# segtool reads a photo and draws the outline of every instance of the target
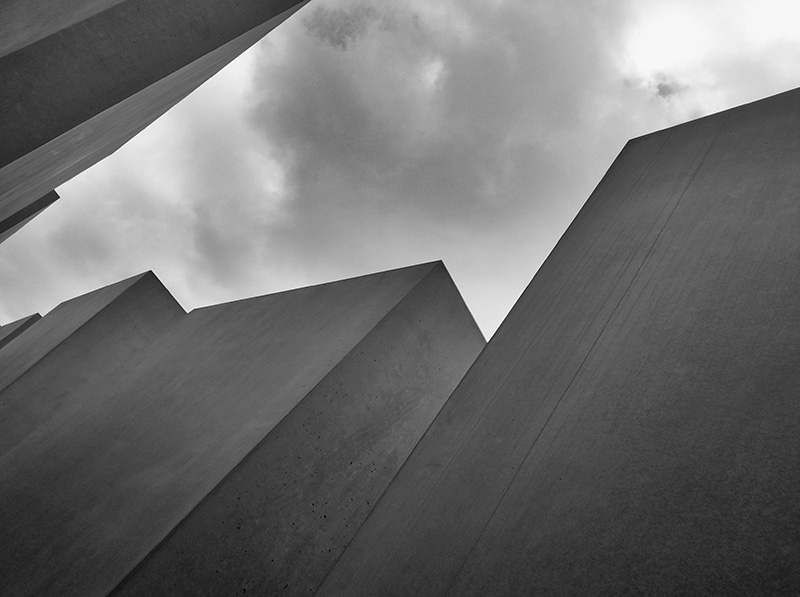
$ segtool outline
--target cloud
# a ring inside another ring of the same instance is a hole
[[[370,24],[381,19],[376,9],[370,5],[358,4],[345,9],[334,8],[330,9],[324,6],[315,7],[311,14],[302,19],[303,24],[308,32],[313,36],[339,50],[346,50],[349,43],[353,43],[359,38],[365,35]]]
[[[325,268],[327,261],[346,261],[367,269],[378,267],[391,253],[420,254],[418,233],[429,228],[428,248],[438,249],[437,236],[470,235],[494,255],[502,251],[492,237],[514,226],[516,220],[557,201],[565,190],[568,142],[589,115],[575,91],[588,93],[608,76],[603,60],[605,49],[595,30],[596,22],[608,18],[588,4],[586,10],[554,11],[548,20],[523,3],[503,3],[489,7],[477,2],[442,2],[433,11],[422,3],[406,2],[386,7],[361,3],[328,9],[319,7],[303,21],[307,35],[293,35],[280,60],[272,60],[269,43],[261,47],[254,94],[259,99],[249,115],[253,126],[281,157],[290,197],[286,202],[287,220],[272,236],[287,255],[298,256],[305,267]],[[556,61],[548,58],[564,35],[573,40]],[[359,41],[339,52],[344,43],[318,44],[319,37]],[[391,22],[393,27],[368,27],[377,22]]]
[[[707,3],[656,0],[559,2],[448,0],[424,1],[315,0],[117,153],[59,189],[63,199],[0,247],[0,322],[50,308],[59,301],[152,268],[187,308],[440,258],[444,259],[484,331],[492,333],[628,138],[794,86],[800,79],[800,37],[787,23],[796,22],[776,8],[754,17],[746,1],[731,1],[723,13]]]
[[[671,97],[686,91],[689,87],[688,85],[684,85],[674,80],[671,80],[665,76],[663,76],[655,83],[656,95],[659,97],[666,100],[670,100]]]

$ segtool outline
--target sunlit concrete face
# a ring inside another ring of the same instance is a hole
[[[325,581],[318,595],[659,594],[791,594],[800,584],[797,525],[800,514],[800,483],[796,471],[800,448],[800,301],[800,89],[630,141],[446,405]]]
[[[38,0],[31,3],[10,2],[0,9],[0,30],[3,41],[0,50],[0,136],[4,139],[0,152],[0,242],[32,215],[19,216],[57,187],[91,165],[108,156],[302,6],[305,1],[281,0],[222,3],[217,0],[193,2],[160,2],[156,0],[83,0],[55,5]],[[40,13],[47,18],[33,18]]]
[[[140,275],[63,303],[0,349],[0,371],[7,371],[0,394],[0,503],[0,523],[5,539],[0,545],[0,594],[102,596],[118,585],[120,594],[223,594],[291,587],[287,594],[305,594],[318,585],[485,343],[443,264],[437,262],[199,309],[186,314],[152,273]]]

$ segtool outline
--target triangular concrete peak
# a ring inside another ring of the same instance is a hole
[[[4,368],[1,372],[9,382],[0,391],[0,455],[4,454],[29,435],[60,414],[93,405],[92,396],[85,395],[79,390],[94,376],[108,376],[116,369],[123,368],[133,355],[147,346],[186,316],[185,312],[152,272],[147,272],[62,303],[28,328],[26,332],[8,344],[0,353]]]
[[[88,321],[146,274],[140,274],[62,302],[43,317],[26,333],[10,343],[0,354],[0,391],[1,391]]]
[[[2,465],[15,497],[3,497],[15,506],[0,514],[0,523],[17,551],[0,553],[14,573],[0,589],[29,595],[48,591],[64,595],[102,594],[109,590],[171,530],[329,373],[441,264],[432,263],[196,310],[182,318],[165,334],[117,365],[106,363],[59,398],[91,406],[60,410],[3,457]],[[49,550],[46,567],[34,555]]]
[[[113,593],[121,595],[148,595],[167,584],[175,594],[191,594],[200,589],[216,594],[237,593],[304,595],[312,593],[349,541],[486,342],[442,263],[437,261],[425,275],[247,455],[176,527]],[[213,542],[202,539],[212,534]]]

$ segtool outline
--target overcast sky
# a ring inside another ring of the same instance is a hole
[[[800,4],[793,0],[629,0],[598,1],[406,0],[381,1],[313,0],[303,9],[111,157],[59,188],[62,199],[0,246],[0,324],[36,312],[43,314],[64,300],[151,268],[186,309],[442,258],[485,335],[492,334],[629,138],[800,86]]]

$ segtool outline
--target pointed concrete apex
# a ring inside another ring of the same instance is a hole
[[[98,314],[0,394],[0,445],[9,444],[2,459],[5,483],[0,489],[0,524],[7,540],[0,543],[0,557],[9,573],[0,577],[0,594],[106,595],[167,536],[192,537],[177,530],[199,528],[189,515],[202,501],[222,510],[220,521],[229,515],[239,483],[275,483],[250,467],[261,464],[295,482],[305,495],[354,497],[344,530],[335,526],[319,533],[333,542],[324,553],[335,554],[364,517],[485,343],[442,264],[434,262],[198,309],[178,318],[162,335],[133,349],[126,348],[133,333],[147,318],[123,325],[115,314],[125,311],[131,318],[160,283],[148,273],[65,303],[55,310],[64,328],[75,328],[71,313],[86,319],[87,303]],[[267,523],[239,546],[252,545],[278,525],[291,525],[287,512],[276,503]],[[317,582],[327,563],[311,549],[308,561],[294,570],[309,583]],[[226,521],[219,544],[236,544],[236,535]],[[343,474],[318,486],[328,467]],[[309,505],[295,493],[284,495],[298,507]],[[189,578],[191,595],[205,589]],[[287,534],[277,538],[290,545],[299,538]],[[165,546],[167,567],[176,562]],[[241,506],[251,509],[262,503],[257,499]],[[309,512],[301,509],[295,514],[309,520]],[[250,556],[238,551],[239,565]],[[275,570],[285,574],[282,558]],[[167,574],[182,584],[177,571]],[[141,574],[145,586],[153,576]],[[151,308],[150,320],[162,311]],[[302,471],[318,470],[316,478]]]
[[[39,323],[0,352],[0,392],[109,304],[145,274],[141,274],[107,286],[61,303],[43,317]]]
[[[442,263],[436,262],[330,284],[330,288],[368,281],[424,275],[282,419],[122,583],[113,594],[130,596],[159,593],[167,582],[174,594],[239,594],[244,589],[253,594],[298,596],[312,594],[357,530],[486,342]]]

